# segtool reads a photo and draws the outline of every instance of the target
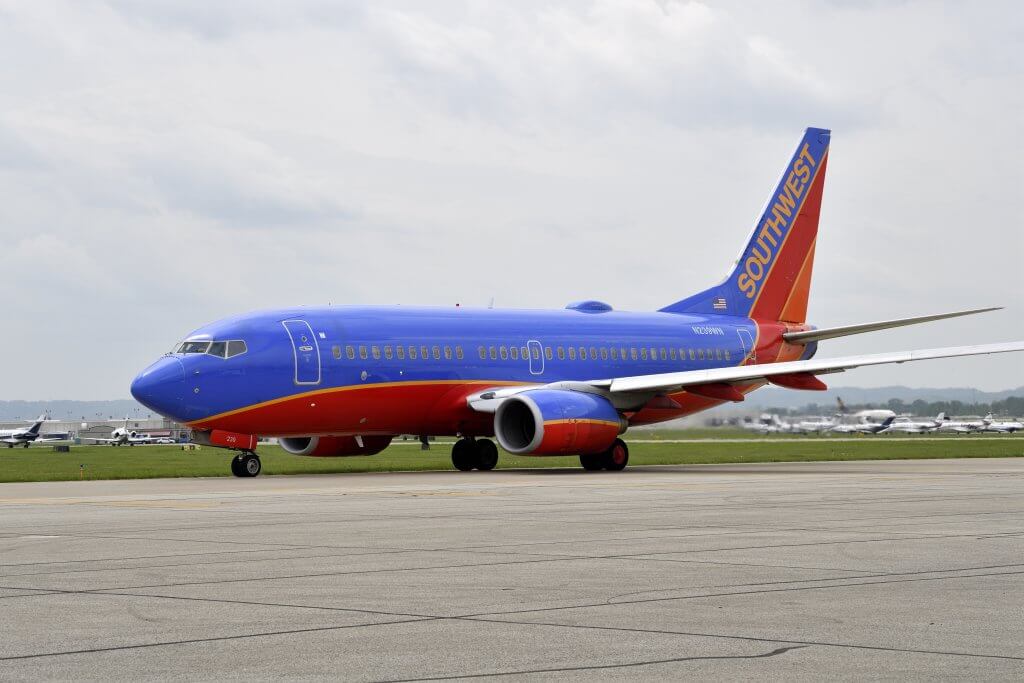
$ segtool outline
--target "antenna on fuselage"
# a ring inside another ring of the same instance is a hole
[[[495,301],[494,297],[491,297],[490,302],[488,306],[488,309],[493,309],[494,307],[494,301]]]

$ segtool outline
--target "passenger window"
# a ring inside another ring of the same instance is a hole
[[[393,360],[393,351],[391,345],[384,345],[384,353],[385,359],[389,360]]]
[[[425,360],[429,360],[428,347],[424,345],[420,345],[420,355],[421,359]]]
[[[512,360],[519,360],[519,347],[514,346],[510,348],[510,355]]]
[[[673,347],[669,349],[670,355],[670,360],[675,361],[676,361],[678,357],[677,355],[677,351],[675,347]]]
[[[456,346],[455,348],[456,354],[456,358],[459,360],[463,360],[464,356],[463,350],[461,346]]]
[[[395,349],[397,358],[400,360],[405,360],[405,346],[398,345]]]
[[[730,351],[727,349],[725,349],[724,352],[724,357],[726,361],[729,361],[730,359]]]
[[[529,351],[527,346],[522,346],[524,347],[520,347],[521,358],[524,359],[528,359],[529,357]]]
[[[652,361],[657,359],[657,350],[655,347],[651,347],[650,350],[650,358]]]
[[[580,346],[578,350],[579,359],[582,360],[586,360],[587,355],[586,352],[586,348],[582,346]]]
[[[413,345],[408,346],[408,355],[409,359],[414,360],[418,359],[417,348]]]
[[[206,354],[222,358],[226,357],[226,350],[227,346],[226,342],[219,341],[211,342]]]
[[[596,360],[598,356],[597,351],[595,347],[591,346],[589,350],[591,360]]]
[[[499,349],[500,358],[503,360],[508,360],[508,351],[506,346],[502,345]]]
[[[490,346],[489,349],[489,357],[492,361],[497,359],[497,348],[494,346]]]
[[[641,359],[646,361],[648,358],[648,351],[647,347],[642,347],[640,351],[641,357]]]
[[[618,351],[617,347],[612,347],[610,351],[612,360],[618,360]]]
[[[436,345],[432,347],[432,353],[433,359],[438,360],[441,358],[441,354],[440,347]]]
[[[690,349],[689,352],[689,359],[692,360],[690,361],[695,360],[695,353],[694,349]]]
[[[686,353],[685,348],[681,347],[679,349],[679,359],[681,360],[685,360],[686,358]]]
[[[558,347],[557,348],[557,356],[559,360],[565,360],[565,351],[564,347],[560,346]]]
[[[355,348],[351,345],[346,345],[346,354],[347,358],[351,360],[355,359]]]
[[[715,351],[715,356],[717,360],[722,360],[722,352],[721,348],[716,348]]]
[[[698,353],[699,360],[704,360],[704,349],[700,349],[699,348]]]
[[[540,359],[540,353],[539,348],[535,347],[532,350],[532,357],[535,361]]]
[[[335,359],[341,359],[342,356],[341,347],[337,345],[332,345],[332,354]]]
[[[568,355],[570,360],[575,360],[576,358],[576,351],[575,347],[568,347]]]
[[[452,351],[451,347],[446,345],[445,347],[444,345],[444,357],[447,361],[452,359]]]
[[[713,360],[713,353],[712,349],[708,348],[706,352],[706,355],[708,361]]]
[[[630,358],[635,361],[638,359],[638,353],[636,348],[634,347],[630,347]]]
[[[667,359],[667,353],[665,348],[664,347],[659,350],[659,354],[660,360],[664,361],[665,360]]]
[[[606,347],[602,347],[600,350],[601,359],[605,361],[608,360],[608,350]]]
[[[486,350],[484,346],[478,346],[478,354],[480,359],[482,360],[486,359]]]
[[[360,359],[366,360],[368,357],[367,347],[364,345],[359,345],[359,351]]]
[[[371,345],[371,354],[374,360],[379,360],[381,356],[380,347],[376,345]]]
[[[546,360],[552,360],[553,356],[551,347],[545,347],[545,356]]]

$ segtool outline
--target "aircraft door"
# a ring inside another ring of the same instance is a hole
[[[315,385],[321,382],[321,369],[320,354],[318,342],[308,322],[301,320],[287,320],[282,322],[290,338],[294,357],[294,380],[297,385]]]
[[[756,347],[752,336],[749,330],[745,328],[737,328],[737,332],[744,352],[744,356],[749,358],[749,363],[756,363]]]
[[[544,371],[544,361],[543,348],[539,341],[533,340],[527,341],[527,349],[529,353],[529,365],[531,374],[536,375],[541,375]]]

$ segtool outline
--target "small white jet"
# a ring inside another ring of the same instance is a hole
[[[834,419],[822,416],[813,416],[799,421],[793,424],[791,430],[795,433],[811,433],[818,434],[830,430],[836,426],[836,422]]]
[[[945,417],[945,413],[940,413],[936,418],[923,420],[912,417],[904,416],[897,417],[890,425],[886,431],[889,433],[897,433],[920,434],[933,432],[938,429],[941,422]]]
[[[122,426],[114,429],[111,433],[110,438],[103,438],[87,437],[87,440],[99,443],[106,443],[112,446],[119,446],[126,445],[131,446],[143,444],[149,444],[153,442],[153,438],[148,435],[137,432],[128,428],[129,417],[126,417]]]
[[[987,432],[1008,433],[1012,433],[1017,431],[1024,430],[1024,422],[1017,420],[999,420],[994,418],[992,413],[988,413],[983,420],[983,430]]]
[[[45,420],[49,419],[49,415],[43,414],[38,417],[30,426],[22,428],[0,430],[0,443],[6,444],[8,448],[12,448],[16,445],[21,445],[27,449],[32,442],[41,441],[49,441],[57,439],[44,438],[39,432]]]
[[[831,431],[843,434],[861,433],[866,434],[876,434],[887,430],[893,423],[896,418],[891,415],[881,422],[876,423],[864,421],[848,424],[837,424],[832,427]]]
[[[975,433],[981,431],[984,427],[984,420],[951,420],[944,413],[940,413],[938,419],[938,431],[943,432],[950,432],[958,434]]]

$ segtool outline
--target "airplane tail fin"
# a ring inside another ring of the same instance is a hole
[[[887,417],[881,424],[881,428],[887,428],[893,423],[895,419],[895,415]]]
[[[38,434],[44,422],[49,416],[44,413],[38,417],[36,421],[31,425],[27,431],[31,434]]]
[[[722,283],[661,309],[662,312],[741,315],[752,318],[799,323],[805,322],[830,136],[828,129],[808,128],[784,171],[733,270]]]

